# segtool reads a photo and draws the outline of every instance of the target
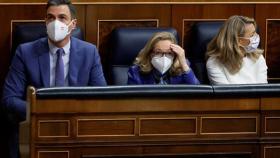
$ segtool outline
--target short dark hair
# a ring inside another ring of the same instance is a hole
[[[71,2],[70,0],[48,0],[48,2],[46,8],[47,9],[52,6],[67,5],[69,9],[71,14],[71,18],[74,19],[76,19],[76,10],[74,6]]]

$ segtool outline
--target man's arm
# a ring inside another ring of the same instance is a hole
[[[94,86],[105,86],[107,85],[106,81],[104,77],[102,66],[100,59],[100,57],[97,49],[96,48],[95,46],[94,48],[94,52],[93,59],[94,57],[93,61],[94,61],[93,65],[91,69],[90,76],[90,81],[89,85]]]
[[[4,84],[3,88],[3,92],[2,103],[4,107],[4,109],[15,117],[15,119],[19,120],[20,121],[24,121],[26,116],[26,96],[27,80],[25,66],[23,59],[21,57],[21,51],[20,46],[16,51],[16,53],[14,57]]]

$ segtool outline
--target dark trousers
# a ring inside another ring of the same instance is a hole
[[[0,157],[3,158],[20,158],[19,145],[19,122],[10,115],[9,115],[1,109],[0,112],[0,123],[1,127],[0,134]]]

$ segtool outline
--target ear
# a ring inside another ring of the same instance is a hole
[[[45,18],[45,24],[47,27],[47,18]]]
[[[73,19],[72,25],[73,27],[72,26],[73,30],[76,29],[77,23],[77,19]]]

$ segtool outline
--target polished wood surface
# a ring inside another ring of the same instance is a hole
[[[148,157],[153,155],[162,156],[170,155],[170,157],[179,156],[191,156],[195,157],[198,154],[203,158],[213,157],[218,158],[223,157],[238,158],[242,157],[247,158],[275,158],[275,155],[279,155],[280,133],[280,129],[278,126],[280,122],[280,112],[278,107],[280,103],[279,97],[252,97],[248,98],[244,97],[198,97],[194,98],[178,97],[176,96],[164,98],[152,96],[132,97],[118,96],[118,98],[110,97],[101,98],[97,97],[77,98],[73,97],[65,99],[53,98],[36,98],[36,93],[30,96],[31,108],[31,158],[52,157],[53,153],[58,156],[75,158],[82,157],[104,157],[108,156],[131,157]]]
[[[79,99],[71,99],[63,100],[59,99],[53,100],[39,100],[36,102],[40,104],[40,107],[35,106],[31,109],[39,113],[63,113],[65,114],[70,113],[74,113],[78,110],[80,112],[95,112],[99,113],[118,112],[145,112],[150,111],[165,112],[169,112],[171,111],[175,112],[194,111],[192,112],[201,111],[229,111],[236,110],[234,111],[247,110],[259,110],[259,100],[254,98],[238,98],[230,99],[232,98],[224,99],[219,99],[215,100],[199,98],[200,99],[185,99],[177,98],[173,99],[159,98],[124,98],[120,100],[111,98],[106,100],[102,99],[87,100]],[[56,105],[65,105],[58,107],[54,108],[52,107]],[[228,106],[223,106],[225,104]],[[81,103],[83,106],[81,107]]]
[[[276,60],[279,60],[280,58],[278,51],[279,49],[276,45],[277,41],[279,41],[279,29],[276,28],[279,26],[279,17],[276,15],[279,15],[279,10],[275,8],[277,6],[271,5],[256,5],[256,9],[260,11],[256,13],[256,19],[262,31],[261,32],[261,36],[267,38],[262,38],[262,43],[265,44],[263,48],[265,48],[265,53],[267,64],[269,68],[268,73],[269,76],[276,76],[273,78],[280,78],[280,74],[276,72],[277,63],[280,63]],[[268,9],[270,9],[270,11],[264,11]]]

